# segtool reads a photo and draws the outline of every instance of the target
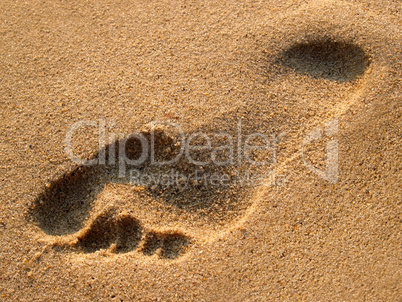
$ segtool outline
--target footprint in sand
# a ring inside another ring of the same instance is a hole
[[[242,184],[233,181],[225,185],[206,185],[202,178],[191,178],[198,174],[207,175],[223,175],[233,180],[239,173],[250,170],[257,175],[263,175],[265,167],[259,167],[248,163],[233,165],[212,165],[212,161],[225,162],[229,160],[231,155],[222,149],[213,149],[195,150],[191,157],[194,161],[190,163],[182,153],[185,148],[182,137],[167,127],[159,126],[142,130],[107,146],[92,157],[98,163],[90,166],[80,166],[69,172],[47,185],[36,199],[30,211],[30,216],[42,231],[53,238],[59,238],[56,244],[74,252],[92,253],[104,249],[116,254],[134,251],[145,256],[155,255],[162,259],[176,259],[183,255],[199,240],[208,240],[217,236],[241,220],[253,203],[253,194],[258,184]],[[331,38],[329,33],[321,38],[310,39],[306,42],[296,42],[281,50],[271,61],[273,65],[281,65],[280,74],[286,77],[286,72],[295,71],[299,76],[306,75],[313,80],[341,83],[351,83],[364,74],[370,63],[369,56],[358,46],[350,42],[343,41],[339,37]],[[136,180],[139,176],[176,175],[175,185],[168,185],[159,181],[133,182],[133,172]],[[258,112],[253,118],[243,123],[249,133],[255,132],[260,117]],[[219,126],[236,124],[235,118],[225,117],[219,122]],[[225,145],[225,138],[214,136],[211,145],[218,146]],[[215,133],[214,125],[207,125],[199,130],[205,133]],[[154,164],[149,155],[152,149],[155,162],[173,161],[169,165]],[[222,127],[231,137],[236,137],[236,129]],[[294,114],[300,121],[304,111]],[[203,144],[202,135],[193,140]],[[276,129],[281,129],[281,120],[278,119]],[[193,134],[185,132],[184,136],[187,140]],[[148,148],[144,158],[144,141]],[[238,152],[238,146],[234,144],[234,154]],[[271,150],[262,155],[270,157]]]
[[[360,47],[351,43],[334,41],[327,37],[322,39],[293,45],[288,49],[284,51],[280,60],[283,65],[291,68],[302,74],[308,75],[314,78],[321,78],[338,82],[351,82],[355,80],[365,72],[370,63],[370,59]]]
[[[114,253],[123,253],[136,250],[144,255],[151,255],[155,254],[164,259],[173,259],[183,254],[202,232],[209,232],[211,227],[219,227],[224,223],[230,221],[249,206],[240,192],[243,188],[231,186],[217,186],[205,183],[203,177],[218,173],[229,175],[233,172],[231,168],[204,164],[199,166],[200,162],[206,163],[212,156],[211,152],[194,151],[191,155],[192,163],[183,156],[179,157],[182,149],[181,135],[173,135],[166,127],[159,125],[158,127],[141,131],[106,147],[95,155],[91,160],[104,158],[105,164],[83,165],[66,174],[49,184],[37,198],[30,212],[34,220],[46,234],[60,238],[58,244],[72,250],[91,253],[105,248]],[[132,169],[144,178],[167,176],[171,177],[169,184],[160,180],[146,183],[133,181]],[[154,159],[141,160],[145,151],[144,142],[152,147]],[[224,160],[225,155],[215,151],[214,156],[220,156],[220,160]],[[157,164],[163,161],[173,161],[168,165]],[[124,156],[123,163],[120,156]]]

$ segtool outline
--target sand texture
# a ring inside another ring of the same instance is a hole
[[[167,1],[81,1],[5,1],[0,1],[0,182],[0,301],[402,301],[401,172],[402,111],[401,84],[402,64],[401,1],[371,0]]]

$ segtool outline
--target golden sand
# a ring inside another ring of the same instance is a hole
[[[398,301],[402,295],[401,286],[401,105],[401,4],[396,1],[270,0],[266,1],[1,1],[0,6],[1,105],[0,140],[1,211],[0,216],[0,300],[8,301]],[[87,167],[77,159],[96,160],[97,164]],[[168,164],[157,165],[151,160],[151,149],[156,162],[175,160]],[[149,149],[144,154],[143,138]]]

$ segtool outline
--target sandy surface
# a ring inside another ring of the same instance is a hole
[[[400,301],[402,295],[401,284],[401,135],[401,5],[396,1],[136,1],[0,1],[0,115],[0,301]],[[159,177],[174,173],[182,176],[166,185]],[[157,162],[172,160],[161,166],[150,160],[151,149]],[[98,161],[89,167],[78,159]]]

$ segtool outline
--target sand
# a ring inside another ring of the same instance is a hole
[[[0,6],[1,107],[0,138],[0,300],[9,301],[400,301],[401,295],[401,136],[401,5],[396,1],[296,1],[44,1],[1,1]]]

